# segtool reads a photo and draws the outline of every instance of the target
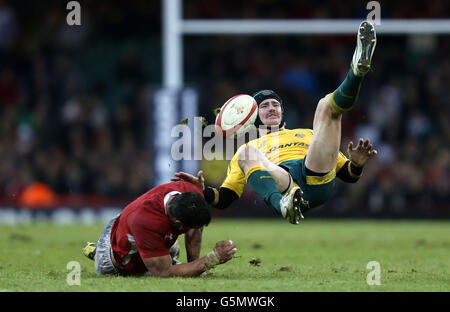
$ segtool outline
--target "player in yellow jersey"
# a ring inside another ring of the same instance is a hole
[[[263,198],[265,202],[292,224],[298,224],[305,211],[322,204],[332,197],[335,190],[336,176],[346,182],[353,183],[357,181],[362,173],[362,168],[377,152],[373,150],[370,141],[360,139],[356,147],[350,141],[347,151],[349,159],[339,151],[341,140],[341,122],[342,114],[351,109],[357,98],[363,77],[368,73],[376,43],[375,29],[370,22],[365,21],[360,24],[357,39],[357,44],[348,74],[343,83],[332,93],[327,95],[319,101],[314,115],[313,129],[286,129],[283,120],[283,110],[281,97],[272,90],[262,90],[253,95],[258,105],[258,118],[256,123],[259,132],[259,138],[241,146],[230,162],[226,178],[220,188],[205,187],[202,171],[196,177],[182,172],[176,173],[174,180],[183,179],[203,187],[206,201],[218,208],[223,209],[240,197],[246,184]]]

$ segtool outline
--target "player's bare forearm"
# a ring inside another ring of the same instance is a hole
[[[166,256],[149,258],[143,259],[143,261],[151,275],[151,276],[164,278],[177,276],[180,277],[189,277],[198,276],[206,270],[205,262],[208,260],[206,256],[191,262],[183,264],[172,265],[171,261],[171,257],[168,255]]]
[[[214,249],[205,256],[191,262],[181,264],[173,265],[170,255],[142,259],[145,265],[152,276],[157,277],[193,277],[198,276],[207,270],[207,269],[226,262],[232,259],[233,256],[236,251],[236,246],[230,241],[223,241],[216,243]]]
[[[199,228],[201,229],[190,229],[185,235],[185,244],[187,256],[187,261],[190,262],[198,259],[200,255],[202,239],[202,234],[203,228]]]
[[[208,260],[207,255],[203,257],[198,259],[191,262],[181,264],[173,265],[170,267],[169,272],[170,270],[169,276],[188,277],[195,277],[200,275],[207,270],[208,266],[207,265]]]

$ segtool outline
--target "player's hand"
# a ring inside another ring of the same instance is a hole
[[[203,190],[205,186],[203,174],[203,170],[200,170],[196,176],[184,172],[180,172],[174,173],[175,177],[171,178],[171,181],[175,182],[178,181],[183,180],[187,182],[189,182],[199,187]]]
[[[372,150],[373,146],[367,138],[364,142],[363,139],[359,139],[358,145],[354,148],[353,147],[353,142],[351,141],[349,142],[347,152],[349,156],[350,161],[355,165],[359,167],[361,167],[365,166],[370,159],[377,154],[377,151],[373,149]]]
[[[226,262],[232,259],[237,249],[234,243],[230,240],[226,241],[223,241],[217,242],[214,248],[214,251],[221,264]]]

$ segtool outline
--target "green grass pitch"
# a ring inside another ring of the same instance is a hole
[[[306,220],[296,227],[283,220],[215,219],[204,231],[202,256],[212,249],[216,241],[230,239],[234,241],[238,248],[237,257],[224,265],[217,266],[205,278],[169,278],[96,276],[93,262],[83,256],[81,250],[86,241],[96,241],[104,225],[55,225],[47,223],[37,223],[29,225],[0,226],[0,291],[95,291],[174,292],[189,291],[244,292],[253,291],[260,292],[273,291],[277,292],[380,291],[450,291],[450,221],[375,221],[353,220]],[[71,261],[79,261],[81,268],[80,285],[67,285],[67,263]],[[371,270],[366,268],[369,261],[377,261],[380,265],[380,285],[368,285],[366,279]],[[183,236],[178,239],[182,247],[181,260],[186,261]]]

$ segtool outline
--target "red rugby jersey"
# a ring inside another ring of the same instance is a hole
[[[133,274],[141,274],[148,271],[141,259],[146,258],[163,256],[169,254],[169,249],[175,242],[178,236],[186,231],[179,231],[171,226],[169,219],[165,211],[165,203],[172,194],[188,192],[197,192],[203,196],[202,189],[189,182],[182,181],[178,181],[158,186],[150,190],[132,202],[124,209],[119,217],[112,226],[111,235],[111,244],[115,260],[122,265],[122,269]]]

